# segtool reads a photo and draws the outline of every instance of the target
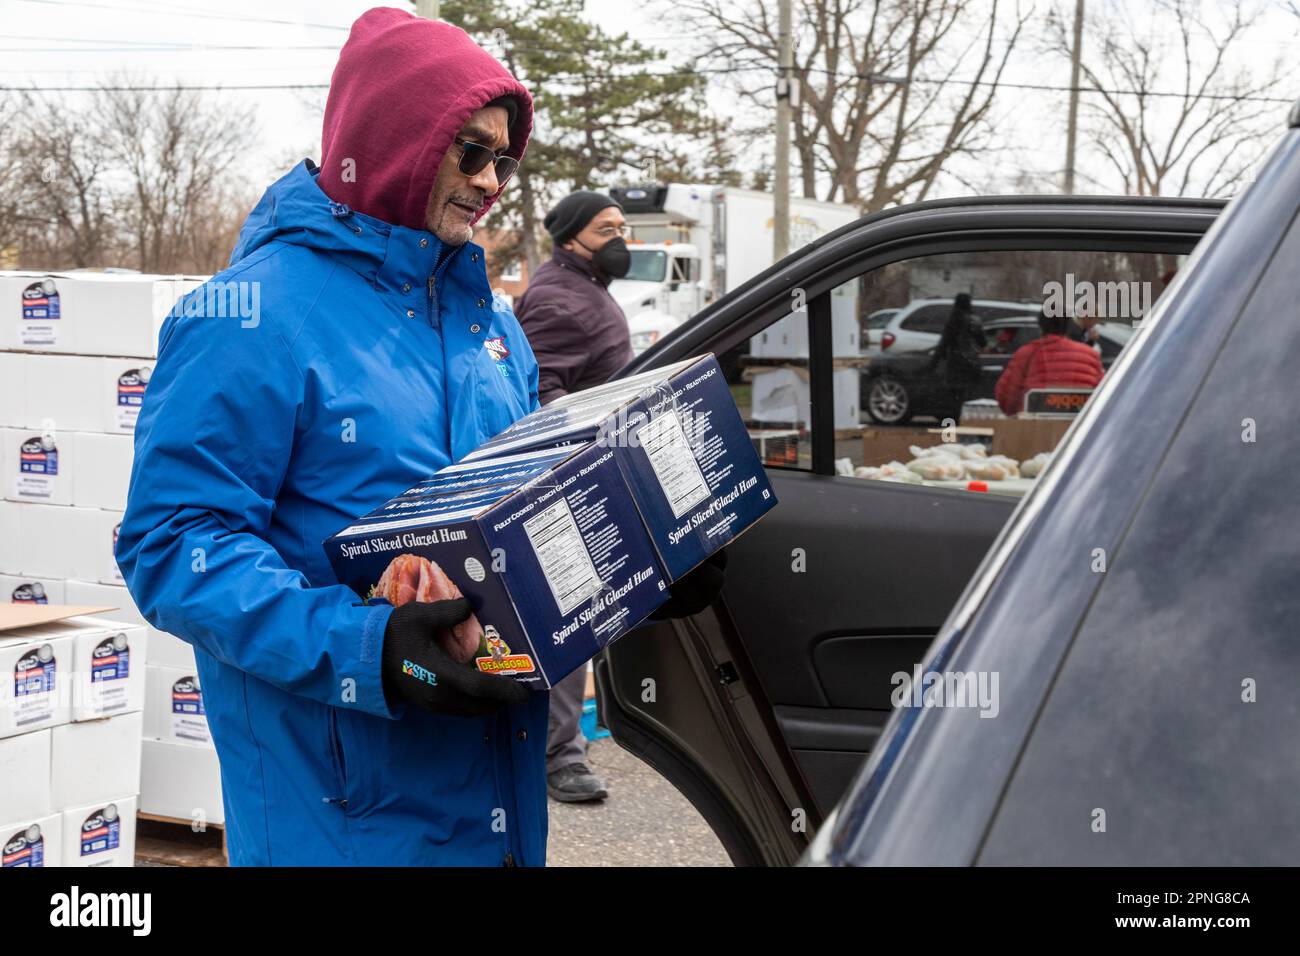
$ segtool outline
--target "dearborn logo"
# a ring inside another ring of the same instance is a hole
[[[535,669],[531,656],[524,654],[514,654],[502,658],[482,657],[476,659],[476,663],[480,671],[487,673],[522,673],[531,672]]]
[[[403,660],[402,671],[405,674],[435,686],[437,682],[435,674],[424,667],[408,660]]]
[[[531,657],[525,654],[512,654],[508,645],[493,626],[489,625],[485,629],[484,636],[489,656],[476,658],[476,663],[480,671],[487,673],[518,673],[533,672],[534,666]]]
[[[493,338],[486,339],[484,343],[484,347],[495,361],[503,361],[510,353],[505,343],[505,336],[501,336]]]

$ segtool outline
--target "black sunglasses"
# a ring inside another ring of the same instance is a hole
[[[490,148],[467,140],[457,139],[454,141],[463,149],[458,165],[459,171],[467,176],[477,175],[491,163],[495,163],[495,171],[498,184],[503,184],[518,170],[519,160],[505,155],[498,155]]]

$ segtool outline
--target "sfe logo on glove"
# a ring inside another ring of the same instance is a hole
[[[436,687],[437,683],[436,674],[424,667],[409,660],[403,659],[402,670],[403,674],[414,677]]]

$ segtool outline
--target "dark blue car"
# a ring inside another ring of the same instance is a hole
[[[1300,363],[1300,108],[1254,184],[1232,203],[1156,198],[988,198],[927,203],[870,216],[815,242],[722,299],[629,366],[628,374],[702,352],[746,354],[748,339],[791,314],[792,289],[806,294],[807,349],[734,366],[732,390],[759,443],[784,438],[793,450],[767,469],[781,505],[731,547],[724,598],[696,618],[644,627],[612,645],[596,663],[603,720],[618,741],[662,772],[696,805],[737,864],[1272,864],[1300,859],[1300,525],[1292,521],[1300,492],[1300,441],[1285,403]],[[1125,285],[1155,306],[1113,317],[1138,329],[1072,427],[1015,423],[1017,448],[1050,462],[1021,498],[847,475],[937,436],[877,428],[851,407],[864,371],[839,329],[909,296],[942,297],[958,292],[1022,301],[1060,283]]]

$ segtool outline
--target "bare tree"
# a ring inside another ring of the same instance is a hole
[[[1092,52],[1082,60],[1083,112],[1088,122],[1088,140],[1128,195],[1227,195],[1241,182],[1260,155],[1281,106],[1270,97],[1282,82],[1277,62],[1254,69],[1245,66],[1240,41],[1262,16],[1262,7],[1239,0],[1206,4],[1198,0],[1155,0],[1150,18],[1139,20],[1122,7],[1091,15],[1086,25]],[[1058,10],[1049,14],[1048,27],[1053,45],[1066,57],[1070,50],[1067,18]]]
[[[798,0],[795,19],[795,69],[799,94],[792,130],[804,197],[817,198],[819,181],[827,183],[821,198],[852,203],[868,213],[902,201],[924,199],[953,156],[974,154],[990,147],[988,119],[1003,71],[1029,14],[1000,0]],[[702,53],[702,60],[734,75],[739,97],[760,110],[765,121],[744,131],[751,138],[768,134],[777,57],[776,5],[770,0],[682,0],[675,8],[700,35],[715,37]]]
[[[16,97],[4,95],[0,97],[0,268],[11,266],[21,239],[29,227],[25,219],[28,214],[29,200],[23,174],[23,159],[20,153],[22,138],[18,122],[19,106]]]
[[[25,265],[37,264],[45,268],[85,267],[104,264],[114,237],[108,171],[109,164],[94,109],[87,103],[71,104],[58,97],[39,97],[25,92],[13,124],[19,129],[14,150],[22,205],[16,214],[21,250],[20,261]]]
[[[230,230],[222,183],[232,175],[254,136],[253,110],[247,106],[238,108],[201,97],[197,91],[173,88],[149,88],[136,84],[109,82],[95,96],[107,154],[126,177],[128,193],[121,198],[118,210],[124,231],[131,239],[136,267],[147,272],[177,272],[192,268],[200,249],[205,257],[211,255],[209,230],[222,235]],[[249,206],[240,201],[237,211],[241,219]]]

